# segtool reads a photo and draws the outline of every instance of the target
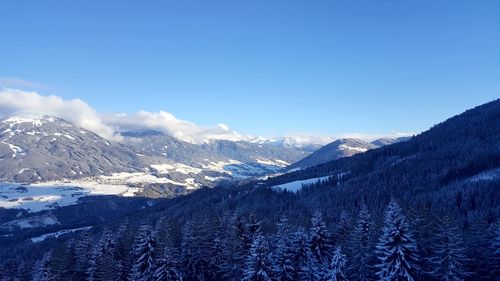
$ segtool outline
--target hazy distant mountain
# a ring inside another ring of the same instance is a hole
[[[408,136],[407,137],[391,138],[382,138],[372,141],[371,143],[378,147],[379,147],[396,143],[403,141],[406,141],[412,138]]]
[[[317,165],[323,163],[354,155],[358,153],[364,152],[370,149],[377,148],[378,146],[360,139],[350,138],[346,138],[342,139],[339,139],[333,142],[322,147],[310,155],[288,167],[288,170],[301,169]]]

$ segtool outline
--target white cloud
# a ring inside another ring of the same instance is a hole
[[[371,140],[383,137],[397,137],[411,135],[411,133],[367,134],[358,133],[321,136],[310,134],[294,134],[283,137],[271,138],[258,137],[241,134],[231,129],[228,125],[221,123],[213,127],[203,127],[188,121],[178,119],[172,114],[164,111],[154,112],[142,111],[132,114],[119,113],[115,114],[101,114],[95,111],[90,105],[79,99],[66,100],[58,96],[51,95],[47,96],[41,95],[36,92],[30,92],[12,89],[0,88],[0,117],[6,116],[19,111],[38,113],[47,113],[66,120],[76,125],[94,132],[107,139],[121,142],[123,138],[119,133],[120,131],[146,128],[159,130],[181,140],[193,143],[201,143],[211,140],[230,140],[234,141],[245,140],[256,142],[262,142],[280,140],[290,145],[303,146],[310,144],[324,145],[337,139],[350,137]]]
[[[221,139],[232,140],[244,140],[249,139],[249,137],[238,133],[232,130],[226,124],[219,124],[215,127],[205,128],[188,121],[183,120],[176,118],[173,114],[163,111],[156,112],[140,111],[134,114],[123,114],[125,113],[103,115],[104,122],[112,126],[118,130],[126,130],[147,128],[154,129],[164,132],[176,138],[193,143],[201,143],[210,140],[217,140]]]
[[[194,143],[199,143],[210,140],[226,139],[227,140],[243,140],[251,138],[231,130],[226,124],[219,124],[215,127],[207,128],[202,127],[190,122],[179,119],[170,113],[164,111],[154,112],[140,111],[134,114],[98,114],[90,105],[79,99],[66,100],[58,96],[44,96],[37,93],[5,88],[0,90],[0,116],[7,116],[19,111],[39,113],[46,113],[66,120],[73,123],[78,126],[90,130],[107,139],[116,141],[120,141],[124,138],[116,132],[123,130],[138,129],[148,128],[160,130],[172,136],[182,140]]]
[[[52,95],[48,96],[44,96],[37,93],[11,89],[0,89],[0,115],[7,116],[19,111],[39,113],[46,113],[66,120],[73,123],[78,126],[93,131],[101,136],[111,140],[121,140],[120,136],[115,134],[113,129],[109,126],[103,123],[101,119],[95,110],[82,100],[78,99],[65,100],[60,97]]]

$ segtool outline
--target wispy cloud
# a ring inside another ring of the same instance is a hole
[[[45,84],[14,77],[0,77],[0,87],[9,88],[19,88],[26,89],[39,90],[43,90],[50,89],[51,87]]]

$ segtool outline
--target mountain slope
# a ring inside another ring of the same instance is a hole
[[[0,120],[0,181],[13,181],[20,182],[43,181],[64,178],[84,177],[115,172],[136,171],[134,164],[140,162],[136,154],[125,146],[107,141],[90,131],[79,128],[64,120],[47,115],[17,114]]]
[[[438,188],[458,182],[467,180],[481,174],[500,167],[500,147],[497,142],[500,137],[500,100],[496,100],[467,111],[451,118],[418,135],[407,141],[390,145],[346,158],[341,159],[269,179],[264,185],[271,186],[304,179],[326,176],[334,176],[334,182],[329,184],[336,185],[340,176],[344,186],[354,187],[358,191],[379,188],[380,192],[405,193],[415,192],[415,188],[423,188],[427,189]]]
[[[303,169],[309,167],[315,166],[323,163],[335,160],[345,157],[349,157],[359,153],[367,151],[367,150],[377,148],[378,146],[368,142],[358,139],[348,138],[343,139],[339,139],[333,142],[322,147],[310,155],[288,167],[288,170],[299,169]]]

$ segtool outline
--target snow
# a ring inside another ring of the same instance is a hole
[[[341,144],[340,146],[339,144],[339,149],[342,150],[347,150],[359,152],[365,152],[369,149],[365,148],[357,147],[352,147],[345,144]]]
[[[269,159],[256,159],[257,163],[264,165],[267,165],[281,167],[285,167],[290,165],[290,163],[288,163],[285,161],[278,159],[273,159],[275,160]]]
[[[16,158],[18,154],[21,155],[25,155],[24,150],[18,146],[11,144],[7,142],[14,134],[13,132],[9,132],[9,136],[4,139],[0,141],[0,143],[7,145],[12,150],[13,154],[12,153],[12,158]]]
[[[7,123],[8,124],[12,127],[14,125],[26,123],[32,123],[32,126],[37,127],[47,122],[53,122],[57,119],[51,116],[46,114],[26,113],[16,113],[16,114],[7,118],[3,120],[3,123]]]
[[[52,233],[45,234],[40,236],[31,238],[30,240],[34,243],[42,242],[43,241],[49,238],[57,238],[62,235],[76,232],[81,231],[86,231],[92,228],[92,226],[88,226],[90,227],[86,227],[71,229],[62,230]]]
[[[487,170],[469,178],[468,181],[470,182],[487,181],[494,180],[500,177],[500,168],[496,168],[496,169]]]
[[[157,171],[158,173],[163,174],[167,174],[170,172],[176,172],[188,175],[191,174],[198,174],[202,172],[202,169],[197,168],[190,166],[178,163],[173,163],[175,164],[163,164],[151,165],[151,168]]]
[[[71,140],[75,140],[75,138],[70,135],[66,134],[64,136],[69,139]]]
[[[85,196],[100,195],[135,196],[136,193],[142,190],[141,186],[154,183],[161,184],[170,184],[184,187],[187,189],[194,189],[199,187],[194,178],[187,178],[182,182],[178,182],[167,178],[159,177],[143,172],[137,172],[131,173],[123,172],[110,175],[106,175],[76,179],[64,179],[53,181],[34,183],[28,185],[24,185],[19,183],[0,183],[0,207],[25,209],[35,212],[60,206],[65,206],[78,203],[78,199]]]
[[[0,225],[0,229],[5,228],[18,227],[22,229],[31,228],[43,227],[53,225],[59,224],[59,223],[56,217],[52,215],[43,215],[41,216],[37,216],[11,221]]]
[[[274,189],[282,190],[286,190],[292,192],[297,192],[304,186],[302,185],[312,184],[317,182],[319,181],[326,180],[331,176],[324,176],[326,177],[321,177],[303,180],[296,181],[279,185],[271,187]]]

